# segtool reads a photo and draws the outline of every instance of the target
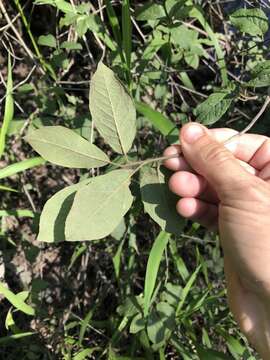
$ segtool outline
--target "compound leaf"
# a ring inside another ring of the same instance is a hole
[[[140,183],[141,189],[141,195],[144,206],[145,212],[149,214],[153,220],[159,224],[162,229],[169,233],[180,234],[182,230],[184,222],[181,218],[176,211],[176,205],[177,197],[170,192],[166,183],[166,178],[168,173],[163,167],[162,170],[154,168],[148,167],[144,167],[141,171],[141,179]]]
[[[126,154],[131,147],[136,133],[136,111],[132,99],[114,73],[106,66],[102,63],[99,63],[98,68],[92,79],[90,89],[90,110],[97,129],[108,144],[117,152],[121,154]]]
[[[85,168],[100,167],[106,165],[110,162],[106,154],[101,151],[98,147],[90,143],[70,129],[60,126],[44,126],[32,132],[26,136],[26,140],[30,143],[33,148],[37,152],[45,159],[55,164],[62,166],[73,168]]]
[[[99,176],[91,180],[89,184],[80,189],[76,194],[73,204],[67,218],[65,232],[67,241],[75,241],[94,240],[101,239],[109,235],[117,226],[122,218],[130,208],[133,200],[129,187],[130,179],[132,172],[127,170],[115,170],[105,175]]]
[[[257,8],[253,8],[251,9],[240,9],[234,12],[230,17],[232,24],[242,32],[244,32],[253,36],[259,35],[261,36],[268,31],[268,19],[265,13],[261,9]]]

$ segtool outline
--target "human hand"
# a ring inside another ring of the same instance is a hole
[[[237,132],[230,129],[217,129],[209,130],[198,124],[191,123],[183,127],[180,133],[180,139],[181,145],[174,145],[166,149],[164,156],[179,154],[179,157],[168,160],[163,164],[175,172],[170,179],[169,186],[172,191],[181,197],[177,204],[177,210],[180,215],[193,220],[210,229],[218,229],[224,254],[225,273],[228,291],[228,301],[231,309],[241,329],[263,358],[269,360],[270,356],[270,139],[264,136],[252,134],[247,134],[237,137],[230,142],[225,147],[223,143]]]

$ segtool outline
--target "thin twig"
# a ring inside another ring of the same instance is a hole
[[[226,144],[227,144],[233,140],[239,137],[240,136],[244,135],[246,133],[253,127],[263,114],[267,108],[270,103],[270,96],[267,96],[267,97],[262,107],[258,113],[254,118],[248,125],[248,126],[241,131],[230,138],[223,143]]]
[[[9,25],[16,36],[18,40],[28,55],[33,61],[34,59],[34,57],[32,53],[25,43],[21,36],[15,27],[6,10],[2,1],[3,0],[0,0],[0,9],[2,12],[8,24]]]

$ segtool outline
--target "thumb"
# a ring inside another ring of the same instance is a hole
[[[192,123],[184,126],[181,131],[180,136],[181,145],[184,156],[194,170],[203,176],[207,180],[217,193],[221,199],[228,195],[232,195],[233,190],[239,191],[243,187],[242,185],[249,180],[251,176],[239,163],[230,151],[222,144],[217,142],[211,135],[207,128],[197,123]]]

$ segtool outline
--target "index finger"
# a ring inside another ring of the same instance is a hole
[[[230,143],[226,145],[236,158],[244,162],[248,163],[257,169],[261,169],[266,163],[270,161],[270,142],[269,138],[263,135],[251,134],[245,134],[234,138]],[[182,169],[188,170],[188,165],[185,161],[181,156],[181,145],[173,145],[165,150],[165,155],[169,155],[174,154],[179,155],[180,160],[178,159],[170,159],[165,162],[165,166],[172,170],[176,171]],[[229,139],[233,136],[237,134],[238,132],[232,129],[226,128],[217,128],[213,129],[209,129],[209,131],[215,139],[219,142],[224,142]],[[263,148],[263,151],[260,150]]]

